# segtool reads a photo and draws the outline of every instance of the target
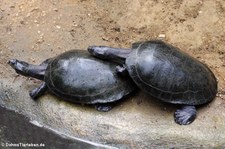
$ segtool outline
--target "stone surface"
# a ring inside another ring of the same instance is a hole
[[[143,93],[138,93],[132,98],[128,98],[113,109],[106,113],[96,111],[93,107],[67,103],[50,95],[46,95],[36,101],[32,100],[28,95],[28,89],[34,87],[32,81],[21,77],[17,77],[16,81],[12,81],[16,78],[8,78],[8,80],[1,79],[0,100],[0,105],[6,108],[20,113],[29,119],[30,123],[38,126],[36,127],[44,126],[48,129],[53,130],[62,134],[98,143],[120,148],[146,148],[153,147],[162,148],[201,147],[225,147],[225,129],[224,120],[225,116],[223,106],[222,109],[220,100],[216,100],[208,105],[198,109],[198,116],[192,125],[182,126],[176,124],[173,119],[173,113],[177,107],[158,102]],[[19,124],[18,127],[22,127],[19,118],[12,119],[8,123],[8,125],[15,125]],[[26,129],[22,132],[30,134]],[[19,131],[13,135],[19,135]],[[7,140],[13,143],[14,140]]]
[[[33,0],[28,2],[23,0],[1,0],[0,5],[0,103],[3,122],[1,122],[1,143],[14,142],[20,135],[20,129],[25,133],[36,130],[41,134],[47,134],[41,140],[36,134],[32,139],[41,141],[49,138],[45,145],[53,145],[51,139],[57,139],[58,145],[73,144],[78,142],[86,147],[100,147],[131,148],[225,148],[225,69],[224,65],[225,61],[224,39],[225,35],[225,20],[224,16],[225,2],[221,0],[197,1],[193,0],[185,1],[167,0],[163,1],[147,0],[130,0],[118,1],[101,0],[89,1],[85,0],[77,1],[68,0],[62,1],[45,1]],[[68,50],[78,48],[84,49],[91,45],[105,45],[117,47],[130,47],[132,42],[148,39],[157,39],[159,34],[165,34],[164,40],[180,48],[206,64],[212,69],[218,79],[219,91],[218,97],[211,103],[198,108],[198,117],[191,125],[185,126],[176,125],[172,116],[177,106],[163,103],[139,91],[133,96],[120,103],[113,109],[106,113],[97,112],[92,106],[83,106],[66,102],[48,94],[36,101],[32,100],[27,93],[41,82],[36,80],[19,76],[7,64],[8,60],[14,58],[37,64],[48,58]],[[28,136],[22,134],[21,138],[30,141]],[[10,127],[18,133],[11,134]],[[7,121],[6,117],[10,117],[10,121]],[[27,127],[22,127],[23,123]]]

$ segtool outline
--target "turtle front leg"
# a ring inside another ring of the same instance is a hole
[[[188,105],[184,106],[180,109],[177,109],[174,114],[175,122],[181,125],[187,125],[191,123],[195,120],[197,113],[195,106],[186,106]]]
[[[32,90],[31,90],[29,94],[32,99],[36,99],[44,94],[47,89],[47,86],[45,82],[43,82],[40,86]]]

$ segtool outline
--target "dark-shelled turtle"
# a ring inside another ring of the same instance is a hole
[[[174,115],[176,123],[183,125],[189,124],[195,120],[196,116],[196,110],[195,106],[207,103],[211,101],[215,98],[217,91],[217,82],[215,77],[211,70],[207,66],[191,56],[177,48],[171,45],[159,40],[153,40],[151,41],[137,42],[133,44],[131,49],[112,48],[105,46],[90,46],[88,49],[89,52],[95,56],[104,59],[106,59],[118,62],[123,65],[117,67],[117,72],[123,74],[128,73],[137,85],[137,86],[151,95],[165,102],[169,103],[178,104],[182,105],[182,108],[177,110]]]
[[[117,75],[115,68],[117,64],[101,60],[94,57],[86,51],[82,50],[72,50],[61,54],[53,58],[45,60],[42,64],[38,65],[34,65],[21,61],[14,59],[10,60],[9,63],[15,70],[19,74],[26,76],[31,77],[44,81],[39,87],[34,89],[30,91],[30,95],[34,100],[43,95],[48,88],[53,94],[65,100],[77,103],[88,104],[94,104],[97,110],[102,111],[107,111],[111,109],[114,102],[121,99],[125,96],[129,95],[134,89],[135,85],[132,80],[128,76],[126,79],[121,77]]]

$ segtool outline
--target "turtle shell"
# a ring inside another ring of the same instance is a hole
[[[61,98],[72,102],[89,104],[102,103],[112,102],[118,100],[132,92],[134,89],[134,85],[131,79],[129,78],[124,79],[117,75],[115,70],[116,64],[101,60],[96,58],[92,56],[87,52],[83,50],[71,50],[60,55],[51,60],[47,68],[45,75],[45,81],[50,91]]]
[[[133,51],[129,55],[126,60],[126,66],[128,71],[130,75],[133,79],[136,84],[142,89],[153,96],[165,102],[177,104],[197,105],[206,103],[212,100],[216,96],[217,90],[217,82],[215,77],[211,70],[207,66],[196,59],[178,49],[178,48],[172,46],[161,41],[148,41],[135,43],[132,46]]]

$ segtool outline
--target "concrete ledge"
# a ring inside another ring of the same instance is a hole
[[[12,84],[14,77],[6,80],[1,80],[0,99],[1,111],[1,119],[3,119],[1,126],[2,135],[1,136],[1,142],[16,142],[21,139],[31,141],[36,140],[39,142],[46,142],[46,146],[53,146],[60,147],[64,145],[68,148],[68,144],[84,147],[111,148],[107,146],[119,148],[195,148],[221,148],[225,147],[225,110],[220,108],[219,104],[223,104],[219,98],[204,107],[198,108],[198,117],[191,125],[185,126],[181,126],[176,124],[173,119],[173,113],[177,107],[175,106],[158,102],[143,93],[137,93],[133,98],[129,98],[107,113],[97,112],[93,107],[67,103],[48,94],[44,96],[39,101],[33,101],[28,95],[28,89],[33,87],[34,82],[19,76]],[[6,109],[12,110],[11,112]]]

